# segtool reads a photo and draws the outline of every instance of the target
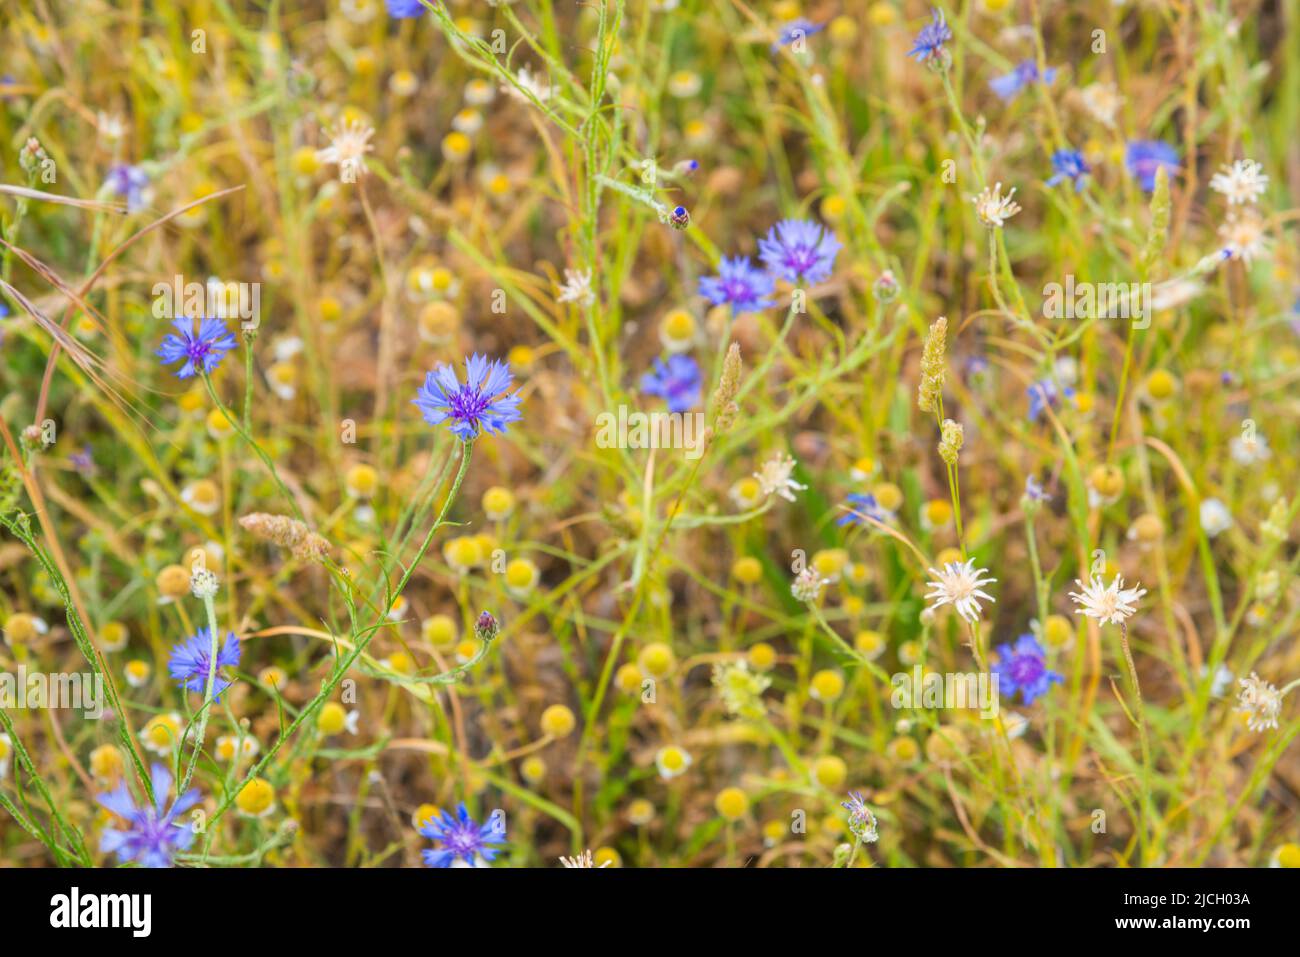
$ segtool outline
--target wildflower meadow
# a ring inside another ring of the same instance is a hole
[[[0,25],[0,868],[1260,868],[1300,866],[1300,491],[1300,6],[1285,0],[415,0],[8,0]]]

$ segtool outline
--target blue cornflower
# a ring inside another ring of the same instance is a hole
[[[775,53],[783,46],[789,45],[797,39],[811,36],[825,29],[825,24],[811,21],[805,18],[800,17],[784,23],[779,32],[777,41],[771,45],[770,52]]]
[[[874,496],[868,493],[851,493],[846,496],[846,503],[851,510],[843,513],[837,520],[836,525],[841,526],[854,524],[869,525],[864,520],[864,516],[886,524],[895,516],[880,505]]]
[[[458,806],[456,816],[446,812],[417,828],[421,835],[441,845],[438,849],[423,850],[423,859],[426,866],[439,868],[456,867],[484,867],[500,853],[501,847],[490,846],[504,844],[504,831],[491,821],[481,826],[476,823],[463,803]]]
[[[999,690],[1010,695],[1021,692],[1023,704],[1028,705],[1048,691],[1051,684],[1063,682],[1063,675],[1046,668],[1045,651],[1032,634],[1021,634],[1013,646],[1007,642],[996,648],[997,659],[991,664],[991,671],[999,677]]]
[[[201,318],[197,336],[193,330],[193,320],[187,317],[178,317],[172,323],[178,334],[167,334],[155,354],[167,364],[185,360],[183,365],[176,372],[177,378],[184,379],[194,376],[199,370],[208,375],[217,368],[225,354],[236,347],[236,341],[222,321],[214,318]]]
[[[1058,391],[1056,384],[1049,378],[1044,378],[1028,387],[1027,392],[1030,401],[1028,416],[1031,421],[1037,421],[1048,407],[1055,408],[1059,406],[1062,393],[1065,399],[1073,399],[1075,393],[1072,387],[1067,386]]]
[[[997,77],[990,82],[990,88],[1004,101],[1010,102],[1028,85],[1040,79],[1040,75],[1036,61],[1026,60],[1019,63],[1010,73]],[[1042,82],[1048,85],[1054,82],[1058,69],[1048,66],[1041,75]]]
[[[116,164],[109,169],[106,185],[112,193],[125,198],[129,212],[136,212],[146,204],[146,192],[149,186],[149,177],[140,166],[125,164]]]
[[[775,282],[772,276],[756,268],[748,258],[736,257],[722,257],[719,267],[719,275],[715,277],[705,277],[699,280],[699,292],[715,305],[730,304],[735,312],[747,312],[769,307],[774,303],[768,298],[775,289]]]
[[[1032,474],[1026,478],[1024,498],[1032,502],[1042,503],[1051,501],[1051,496],[1036,476]]]
[[[772,274],[791,283],[797,283],[801,276],[806,282],[815,283],[826,279],[832,272],[836,256],[842,246],[831,231],[810,220],[784,220],[773,226],[766,238],[760,238],[758,242],[761,260]]]
[[[174,646],[170,655],[168,665],[171,677],[180,682],[183,689],[205,694],[210,669],[212,634],[210,628],[201,628],[197,633]],[[213,700],[218,700],[222,692],[232,684],[221,676],[221,668],[237,666],[241,658],[242,649],[238,637],[233,633],[228,633],[223,646],[219,644],[216,662],[216,674],[213,684]]]
[[[1138,178],[1141,188],[1147,192],[1153,192],[1157,173],[1160,166],[1167,166],[1167,173],[1171,176],[1180,169],[1177,152],[1173,146],[1162,141],[1134,141],[1127,144],[1125,163],[1130,173]]]
[[[923,62],[932,57],[937,58],[946,52],[942,45],[951,40],[953,35],[945,20],[944,14],[940,10],[932,8],[932,21],[924,26],[918,34],[915,39],[913,48],[909,51],[908,56],[915,56],[919,62]]]
[[[419,0],[385,0],[387,11],[390,17],[398,19],[418,17],[428,10]]]
[[[505,394],[514,380],[508,364],[475,354],[466,360],[466,382],[462,385],[458,380],[452,365],[443,365],[428,374],[413,403],[420,407],[425,422],[435,425],[450,419],[450,430],[464,441],[471,441],[484,431],[505,434],[507,423],[520,420],[520,396]]]
[[[664,398],[670,412],[686,412],[700,401],[702,381],[698,364],[694,358],[683,354],[676,354],[669,357],[667,364],[661,359],[655,359],[654,371],[645,373],[639,386],[644,393]]]
[[[196,787],[178,797],[169,808],[165,804],[174,780],[165,765],[156,762],[151,768],[151,781],[156,804],[137,807],[124,781],[113,791],[96,795],[95,800],[112,814],[126,822],[126,829],[107,828],[102,832],[99,848],[102,853],[116,853],[119,863],[134,862],[144,867],[156,868],[171,866],[174,852],[188,850],[196,837],[190,825],[174,820],[200,801],[200,792]]]
[[[1051,161],[1054,173],[1045,183],[1049,187],[1068,179],[1074,183],[1076,192],[1081,191],[1085,185],[1084,180],[1090,172],[1090,167],[1081,152],[1071,149],[1058,149],[1052,154]]]

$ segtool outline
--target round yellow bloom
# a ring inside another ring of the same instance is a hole
[[[265,816],[274,810],[275,802],[275,790],[269,782],[259,777],[248,782],[239,792],[235,802],[238,809],[247,816],[260,817]]]
[[[359,463],[350,467],[345,476],[345,485],[347,493],[353,498],[366,499],[372,498],[378,488],[378,472],[371,466],[364,463]]]
[[[545,762],[539,756],[533,755],[526,758],[520,765],[520,772],[525,781],[535,785],[543,780],[547,770]]]
[[[219,440],[228,438],[236,433],[235,425],[229,413],[221,409],[213,409],[207,413],[205,421],[207,430],[212,437]]]
[[[651,822],[655,815],[654,805],[647,799],[642,798],[633,800],[628,806],[627,815],[629,822],[636,826],[643,826]]]
[[[1177,381],[1173,375],[1164,369],[1158,369],[1151,372],[1145,380],[1146,393],[1154,400],[1161,401],[1172,397],[1177,388]]]
[[[459,329],[461,324],[461,315],[456,306],[446,300],[436,300],[425,304],[420,313],[417,326],[421,340],[435,345],[443,344],[451,340]]]
[[[1300,868],[1300,844],[1294,843],[1285,843],[1280,846],[1275,853],[1275,858],[1277,862],[1278,866],[1285,868]]]
[[[105,651],[120,651],[126,647],[127,638],[130,638],[131,634],[121,622],[105,622],[104,627],[99,629],[99,647]]]
[[[337,321],[341,318],[343,309],[342,304],[337,298],[331,295],[325,295],[318,299],[316,304],[317,314],[323,323],[332,323]]]
[[[847,208],[847,202],[843,197],[837,194],[830,194],[824,198],[820,204],[820,211],[823,218],[832,223],[837,222],[843,218]]]
[[[841,548],[819,550],[812,557],[810,564],[812,568],[821,577],[831,582],[838,581],[844,568],[849,562],[848,552]]]
[[[940,551],[936,557],[937,567],[942,568],[949,563],[956,562],[960,563],[963,559],[960,549],[953,547],[949,547]]]
[[[853,646],[869,660],[874,660],[884,653],[886,645],[885,638],[880,632],[872,630],[864,630],[856,633]]]
[[[618,851],[611,847],[603,846],[596,849],[593,853],[593,865],[598,868],[604,867],[617,868],[622,867],[622,858]]]
[[[418,830],[442,815],[441,809],[434,805],[427,803],[423,803],[417,807],[412,816],[412,820],[413,826]]]
[[[220,492],[216,483],[208,479],[200,479],[189,484],[181,492],[181,500],[197,513],[207,516],[214,515],[220,506]]]
[[[284,688],[287,683],[287,676],[282,668],[273,665],[263,668],[258,675],[258,681],[264,686],[278,691]]]
[[[694,316],[686,309],[678,308],[670,311],[664,315],[659,324],[659,337],[666,350],[671,353],[683,352],[690,348],[697,333],[697,325]]]
[[[317,156],[317,151],[310,146],[301,146],[292,154],[291,165],[294,172],[302,176],[313,176],[319,171],[321,164]]]
[[[1089,484],[1103,500],[1111,502],[1118,498],[1124,491],[1124,478],[1122,473],[1115,465],[1103,464],[1093,468],[1089,474],[1088,480]]]
[[[745,556],[734,560],[731,569],[732,576],[738,581],[746,585],[753,585],[760,580],[762,573],[762,566],[758,559],[750,556]]]
[[[847,767],[844,761],[835,755],[824,755],[815,761],[812,770],[813,780],[819,785],[829,790],[840,790],[847,777]]]
[[[455,129],[446,135],[442,141],[441,147],[443,156],[448,162],[459,163],[468,158],[472,149],[472,142],[466,134]]]
[[[626,663],[617,670],[615,677],[615,684],[622,692],[630,694],[638,692],[641,686],[642,674],[638,666],[633,663]]]
[[[317,727],[324,735],[334,735],[343,731],[347,723],[347,713],[340,703],[330,701],[326,703],[321,709],[317,717]]]
[[[924,505],[922,515],[924,524],[930,528],[939,528],[948,524],[953,516],[952,506],[948,501],[941,499],[934,499],[929,501]]]
[[[642,671],[654,678],[661,679],[672,673],[676,666],[676,659],[672,650],[668,645],[661,643],[651,643],[642,650],[638,658],[638,663]]]
[[[4,625],[4,635],[11,645],[23,644],[33,641],[37,636],[47,632],[48,628],[43,620],[27,613],[15,613],[7,618]]]
[[[459,536],[449,540],[444,546],[443,555],[449,566],[458,571],[464,571],[482,564],[484,557],[483,551],[477,538],[470,536]]]
[[[163,568],[158,574],[155,581],[156,587],[164,598],[174,600],[188,594],[190,590],[191,578],[190,570],[182,565],[170,565]]]
[[[750,647],[747,653],[748,662],[756,671],[765,672],[775,666],[777,659],[776,652],[772,645],[765,642],[758,642]]]
[[[849,15],[840,15],[832,19],[827,31],[830,39],[837,46],[849,46],[858,38],[858,29],[857,22]]]
[[[736,787],[727,787],[720,791],[715,798],[715,808],[721,817],[729,821],[736,821],[744,817],[749,807],[749,801],[744,791]]]
[[[843,677],[839,672],[827,669],[820,671],[813,675],[810,684],[810,694],[815,699],[826,702],[831,702],[838,698],[843,692],[845,684]]]
[[[514,495],[509,489],[499,486],[494,486],[486,490],[482,498],[482,507],[489,520],[498,521],[506,518],[515,510],[516,500]]]
[[[1054,614],[1047,617],[1042,628],[1044,642],[1050,647],[1061,648],[1069,644],[1074,636],[1074,624],[1064,615]]]
[[[897,485],[887,482],[882,482],[873,486],[871,493],[880,507],[889,512],[895,512],[903,504],[903,494]]]
[[[878,27],[892,25],[897,19],[897,13],[892,3],[882,0],[872,5],[868,12],[868,19],[871,24]]]
[[[126,663],[123,670],[125,679],[130,687],[139,688],[147,684],[152,674],[152,666],[146,661],[134,658]]]
[[[517,597],[526,596],[534,589],[540,577],[539,571],[534,563],[526,558],[520,558],[510,561],[507,565],[505,571],[505,581],[508,590]]]
[[[898,650],[898,657],[900,662],[909,667],[918,663],[920,659],[921,651],[920,643],[914,640],[909,640],[899,645]]]
[[[1144,513],[1135,520],[1129,530],[1128,537],[1144,547],[1152,547],[1163,538],[1164,532],[1163,523],[1157,515],[1150,513]]]
[[[113,782],[118,780],[122,777],[125,767],[125,760],[121,751],[115,746],[106,744],[95,748],[90,755],[90,768],[92,773],[97,780],[105,782]]]
[[[545,709],[540,720],[540,725],[543,732],[555,738],[563,738],[571,734],[576,726],[576,718],[571,709],[561,704],[554,704]]]
[[[459,631],[456,621],[446,614],[436,614],[425,619],[422,625],[423,637],[436,648],[441,649],[455,644],[459,636]]]
[[[919,754],[919,747],[912,737],[900,736],[890,741],[887,747],[887,753],[894,761],[905,764],[915,761]]]
[[[173,712],[155,715],[142,727],[140,734],[140,740],[146,749],[161,755],[167,755],[175,749],[180,741],[183,725],[179,714]]]
[[[692,763],[692,758],[685,750],[675,745],[669,745],[659,749],[655,757],[655,762],[660,775],[665,779],[672,779],[684,773]]]

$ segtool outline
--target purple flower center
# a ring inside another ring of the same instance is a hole
[[[462,421],[474,423],[478,421],[491,403],[491,397],[467,384],[462,384],[457,391],[448,395],[448,407],[453,418]]]
[[[445,850],[469,862],[482,848],[484,843],[480,835],[478,827],[471,821],[462,823],[458,821],[454,826],[444,829],[439,839]]]
[[[1007,664],[1007,670],[1015,686],[1033,686],[1040,680],[1045,671],[1045,665],[1043,659],[1030,655],[1014,655]]]

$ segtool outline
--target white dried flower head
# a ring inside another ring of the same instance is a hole
[[[1136,612],[1136,602],[1148,592],[1140,587],[1124,589],[1122,576],[1118,575],[1108,587],[1100,577],[1093,577],[1087,585],[1076,579],[1080,592],[1068,595],[1080,606],[1075,613],[1095,618],[1101,623],[1122,624]]]
[[[366,175],[365,155],[373,150],[370,140],[375,130],[356,121],[347,123],[340,122],[330,137],[330,146],[317,151],[317,157],[320,162],[338,165],[342,174],[350,171],[357,176]]]
[[[1261,434],[1253,434],[1234,437],[1230,443],[1230,453],[1233,460],[1242,465],[1249,466],[1266,460],[1271,457],[1271,450],[1268,446],[1266,438]]]
[[[1282,699],[1282,695],[1275,686],[1259,678],[1253,671],[1248,678],[1239,679],[1240,691],[1238,697],[1238,707],[1234,710],[1247,716],[1247,725],[1250,730],[1258,732],[1278,728]]]
[[[1001,185],[1000,181],[992,188],[985,187],[977,196],[971,197],[976,209],[977,215],[981,223],[990,228],[1001,228],[1007,220],[1018,213],[1022,208],[1012,199],[1017,189],[1013,186],[1006,195],[1001,195]]]
[[[559,860],[565,868],[601,868],[608,867],[612,861],[607,860],[598,866],[594,862],[592,851],[588,849],[579,854],[572,857],[561,856]]]
[[[1203,531],[1208,537],[1213,538],[1225,531],[1233,525],[1233,519],[1229,511],[1222,501],[1216,498],[1209,498],[1202,501],[1199,508],[1199,516]]]
[[[503,84],[501,89],[513,98],[522,102],[530,102],[532,98],[542,102],[547,102],[551,95],[551,89],[548,82],[540,77],[534,76],[527,65],[520,68],[515,77],[515,84]]]
[[[1096,120],[1106,126],[1113,127],[1119,109],[1123,102],[1123,97],[1119,94],[1116,85],[1109,83],[1094,83],[1080,90],[1080,102],[1085,110]]]
[[[591,288],[592,276],[592,271],[588,270],[584,272],[566,269],[564,273],[566,282],[561,286],[556,302],[571,302],[581,307],[590,306],[594,301],[594,294]]]
[[[940,569],[927,569],[935,579],[926,583],[932,588],[924,597],[934,603],[926,608],[932,612],[944,605],[952,604],[962,618],[972,623],[979,621],[981,609],[980,600],[995,602],[994,598],[981,589],[984,585],[996,583],[997,579],[983,578],[988,569],[975,569],[973,558],[962,562],[949,562]]]
[[[1267,188],[1269,177],[1263,173],[1261,164],[1251,159],[1241,159],[1224,168],[1210,179],[1210,187],[1224,196],[1230,205],[1253,204],[1263,195]]]
[[[219,577],[208,568],[199,568],[192,573],[190,586],[193,596],[202,600],[207,600],[215,597],[219,589]]]
[[[791,586],[791,593],[798,601],[810,603],[816,601],[822,590],[829,582],[811,568],[806,568],[797,574]]]
[[[1249,265],[1257,258],[1265,256],[1271,248],[1271,241],[1266,232],[1266,224],[1262,216],[1251,207],[1241,210],[1232,212],[1218,230],[1218,234],[1223,244],[1223,253],[1227,258],[1241,261]]]
[[[774,457],[765,462],[760,471],[752,473],[759,482],[764,496],[778,495],[790,502],[795,502],[793,491],[804,490],[807,486],[796,482],[791,476],[796,463],[792,457],[778,452]]]

